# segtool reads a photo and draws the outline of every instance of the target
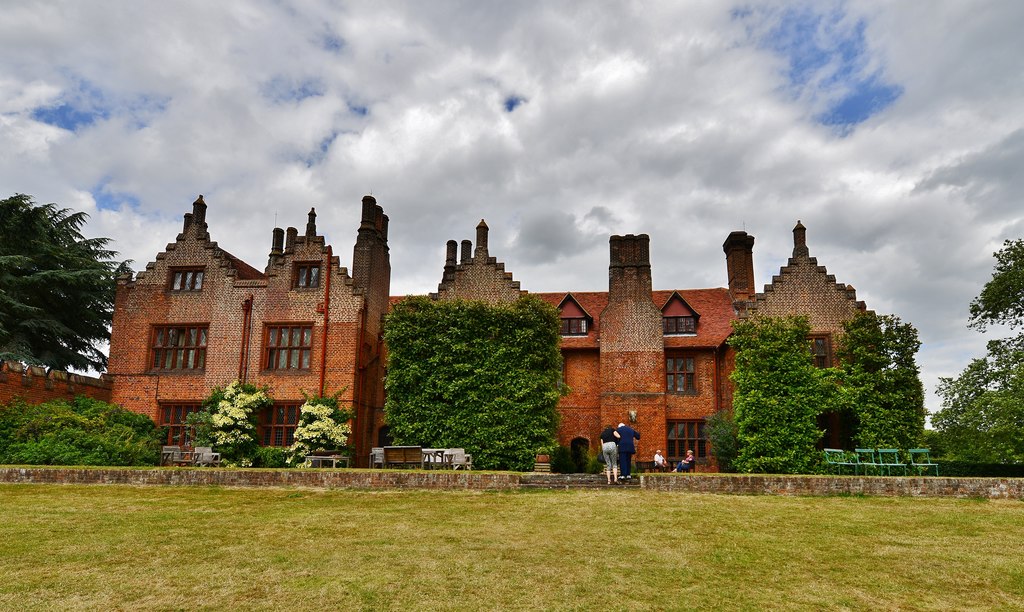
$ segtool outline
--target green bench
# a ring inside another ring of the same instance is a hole
[[[930,458],[930,449],[918,448],[908,450],[910,458],[910,467],[917,470],[919,475],[924,475],[933,468],[936,478],[938,475],[938,464],[933,462]]]
[[[842,474],[843,468],[848,466],[853,468],[855,475],[857,470],[857,463],[855,457],[852,457],[847,451],[840,449],[831,449],[824,449],[825,462],[829,469],[835,469],[837,474]]]
[[[897,470],[901,471],[903,475],[907,475],[907,468],[906,463],[901,459],[899,449],[878,449],[877,453],[880,469],[884,469],[887,475],[893,475],[893,472]]]
[[[881,473],[882,466],[880,462],[876,457],[875,449],[863,448],[856,448],[854,451],[858,467],[863,468],[864,475],[867,475],[869,470],[877,474]]]

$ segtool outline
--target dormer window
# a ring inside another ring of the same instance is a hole
[[[690,316],[677,316],[671,317],[665,316],[663,319],[663,331],[665,335],[682,334],[692,334],[696,332],[696,325],[694,317]]]
[[[295,264],[292,284],[293,288],[315,288],[319,287],[320,273],[320,264],[318,263],[299,263]]]
[[[204,276],[204,268],[199,267],[195,268],[175,268],[171,270],[169,278],[169,289],[172,291],[199,291],[202,289]]]
[[[585,311],[571,294],[567,294],[559,306],[561,325],[560,336],[586,336],[591,328],[592,319],[589,314]]]
[[[586,318],[561,318],[561,335],[565,336],[574,335],[585,335],[589,332]]]
[[[663,322],[663,335],[692,335],[696,334],[699,316],[677,292],[673,292],[662,308]]]

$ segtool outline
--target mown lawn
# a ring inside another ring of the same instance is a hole
[[[0,609],[238,610],[243,609],[308,610],[377,609],[458,610],[493,609],[907,609],[1024,609],[1024,502],[933,499],[762,497],[672,494],[627,490],[516,492],[350,491],[94,486],[0,485]]]

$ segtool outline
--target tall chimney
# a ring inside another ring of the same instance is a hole
[[[741,301],[751,300],[754,294],[754,279],[752,251],[755,239],[744,231],[735,231],[730,233],[723,245],[723,250],[726,255],[727,263],[728,286],[734,300]]]
[[[270,254],[272,256],[283,254],[284,230],[280,228],[274,228],[272,235],[272,246]]]
[[[305,236],[311,238],[316,236],[316,217],[315,208],[311,208],[310,212],[308,214],[308,220],[307,222]]]
[[[285,251],[290,253],[294,251],[294,248],[297,236],[297,229],[293,227],[288,227],[286,231]]]
[[[609,302],[618,301],[622,299],[639,299],[647,302],[651,302],[652,283],[649,253],[649,236],[645,234],[635,235],[630,234],[625,236],[610,236],[609,297]]]
[[[476,240],[477,244],[476,248],[475,257],[481,258],[481,261],[486,260],[488,256],[488,226],[482,218],[476,229]]]
[[[472,256],[472,244],[470,240],[463,240],[461,243],[461,264],[469,264],[471,260]]]
[[[804,258],[809,257],[809,251],[806,242],[806,229],[799,220],[793,230],[794,240],[793,258]]]

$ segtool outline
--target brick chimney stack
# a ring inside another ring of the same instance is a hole
[[[610,236],[609,303],[625,299],[637,299],[651,303],[652,282],[649,249],[649,236],[645,234],[637,235],[630,234],[625,236]]]
[[[284,230],[280,228],[274,228],[272,235],[272,246],[270,254],[272,256],[278,256],[283,254]]]
[[[752,299],[755,293],[752,251],[755,239],[744,231],[735,231],[730,233],[723,245],[727,263],[728,286],[734,301],[746,301]]]
[[[316,236],[316,217],[315,208],[311,208],[308,214],[308,219],[306,227],[305,235],[308,239]]]
[[[461,245],[461,255],[460,264],[467,264],[471,263],[472,255],[472,244],[470,240],[462,240]]]
[[[793,258],[805,258],[809,257],[809,251],[806,242],[806,229],[799,220],[793,230],[794,240]]]
[[[482,218],[476,229],[476,240],[477,244],[474,256],[482,261],[486,260],[488,257],[488,234],[489,228]]]

